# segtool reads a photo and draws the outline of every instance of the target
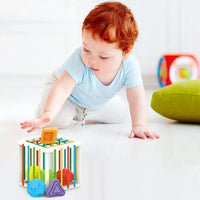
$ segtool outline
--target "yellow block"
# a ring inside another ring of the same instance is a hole
[[[33,166],[30,166],[29,169],[29,180],[30,182],[33,178]],[[40,170],[39,166],[35,166],[35,178],[39,178],[39,174]],[[25,176],[27,180],[28,178],[28,168],[25,173]]]

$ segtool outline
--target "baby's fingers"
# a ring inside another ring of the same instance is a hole
[[[32,127],[37,125],[37,122],[34,120],[30,120],[32,121],[27,121],[20,123],[22,129],[24,129]]]
[[[160,137],[160,135],[156,134],[157,133],[147,131],[146,133],[145,131],[145,135],[149,138],[154,139],[159,139]]]
[[[129,136],[129,138],[133,138],[136,137],[144,139],[146,139],[146,138],[145,134],[141,131],[140,132],[132,131],[131,132]]]
[[[49,125],[51,121],[50,118],[46,117],[47,118],[40,118],[33,120],[27,121],[20,123],[22,129],[24,129],[31,128],[26,132],[30,132],[29,133],[37,129],[42,128],[43,128]]]
[[[147,132],[149,131],[145,132],[145,134],[148,138],[155,139],[156,139],[156,138],[152,132]]]
[[[135,133],[135,136],[143,139],[146,139],[146,137],[144,133],[145,132],[140,131],[142,132],[139,132]]]
[[[156,133],[153,133],[156,138],[156,139],[160,139],[160,135]]]
[[[39,127],[34,127],[30,129],[27,131],[29,133],[37,129],[39,129]]]

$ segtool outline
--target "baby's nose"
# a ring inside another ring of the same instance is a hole
[[[98,62],[94,59],[90,59],[88,60],[91,67],[92,67],[96,66]]]

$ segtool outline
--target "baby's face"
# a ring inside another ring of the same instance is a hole
[[[99,38],[94,39],[89,31],[85,30],[83,31],[82,40],[83,43],[82,48],[82,59],[84,63],[87,67],[89,67],[96,73],[110,73],[114,72],[120,68],[123,60],[125,58],[122,53],[122,51],[118,48],[116,43],[107,43],[103,41],[98,39]]]

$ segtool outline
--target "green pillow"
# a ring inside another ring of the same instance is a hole
[[[191,80],[189,81],[181,82],[170,85],[160,89],[153,93],[151,102],[151,106],[156,112],[165,117],[183,122],[193,122],[197,123],[200,122],[200,80]]]

